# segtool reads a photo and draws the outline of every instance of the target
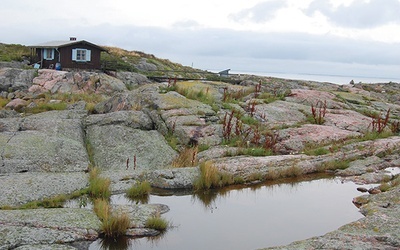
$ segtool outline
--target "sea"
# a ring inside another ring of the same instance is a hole
[[[279,78],[295,80],[303,80],[310,81],[325,82],[337,84],[341,85],[348,84],[352,81],[355,83],[372,83],[370,84],[379,83],[390,83],[388,82],[400,83],[400,77],[373,77],[361,76],[339,75],[312,74],[300,73],[294,73],[272,72],[263,72],[241,71],[230,71],[230,74],[242,74],[263,76]]]

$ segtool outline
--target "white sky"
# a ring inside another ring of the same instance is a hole
[[[161,55],[185,64],[210,55],[229,58],[243,58],[262,57],[266,59],[287,60],[305,60],[376,65],[386,64],[395,68],[400,65],[400,0],[228,0],[206,0],[198,1],[176,0],[70,0],[66,1],[42,0],[1,0],[0,5],[0,43],[19,43],[29,45],[54,40],[66,40],[70,35],[102,45],[112,45],[131,50],[139,50],[157,55]],[[212,62],[208,62],[213,68]],[[275,46],[275,50],[270,49]]]

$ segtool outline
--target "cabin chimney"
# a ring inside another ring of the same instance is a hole
[[[70,41],[76,41],[78,39],[75,37],[70,37]]]

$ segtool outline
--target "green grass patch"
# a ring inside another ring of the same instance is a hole
[[[320,147],[320,148],[305,150],[305,152],[304,153],[308,155],[317,156],[325,155],[330,153],[330,152],[327,148],[323,147]]]
[[[9,62],[14,61],[22,61],[24,57],[28,57],[30,54],[30,49],[27,47],[23,45],[17,44],[1,44],[0,42],[0,61],[5,61]]]
[[[7,98],[0,97],[0,109],[4,108],[9,102],[11,100],[5,99]]]
[[[243,148],[238,150],[237,154],[240,155],[258,156],[269,156],[273,155],[273,154],[272,150],[268,150],[264,148],[258,147],[256,148]]]
[[[381,139],[387,138],[393,135],[392,131],[386,130],[380,133],[379,133],[375,131],[371,132],[370,131],[364,134],[365,135],[361,137],[356,141],[367,141]]]
[[[126,192],[126,196],[130,199],[134,200],[143,198],[148,197],[148,196],[151,191],[151,186],[149,182],[147,181],[143,181],[141,182],[135,182]]]
[[[166,230],[167,229],[169,224],[166,220],[162,218],[158,215],[159,216],[153,216],[147,219],[145,225],[146,228],[149,228],[157,230],[162,232]]]
[[[100,171],[98,168],[94,168],[90,170],[89,181],[88,193],[91,198],[95,199],[100,198],[104,199],[108,199],[111,195],[110,185],[111,183],[110,179],[106,178],[100,177]]]
[[[37,104],[37,106],[29,108],[25,108],[24,110],[26,113],[30,113],[35,114],[49,111],[56,110],[66,110],[67,106],[67,104],[62,102],[58,103],[41,103]]]
[[[164,137],[167,142],[168,143],[170,147],[176,151],[178,150],[178,146],[179,142],[178,138],[175,135],[174,136],[172,132],[168,132]]]
[[[258,125],[259,123],[259,121],[253,117],[249,116],[245,115],[247,116],[241,116],[240,119],[244,124],[251,125]]]
[[[348,168],[350,165],[351,160],[346,160],[342,159],[344,160],[336,160],[325,162],[320,166],[319,170],[322,172],[322,171],[331,170],[335,170],[339,169],[342,170]]]
[[[28,209],[47,208],[62,208],[64,204],[67,200],[69,197],[66,195],[58,195],[50,198],[46,198],[41,200],[29,202],[19,207],[19,209]]]

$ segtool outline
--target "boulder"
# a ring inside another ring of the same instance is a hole
[[[139,86],[140,85],[150,83],[152,82],[145,76],[144,75],[132,72],[118,72],[116,77],[120,80],[126,85],[127,89],[132,89]]]
[[[29,88],[32,84],[32,82],[36,73],[36,70],[28,70],[12,68],[0,68],[0,92],[3,91],[10,92],[18,90],[25,90]]]
[[[155,64],[147,62],[147,59],[145,58],[141,58],[140,62],[136,65],[134,66],[138,69],[144,71],[155,71],[157,70],[157,66]]]
[[[7,104],[5,107],[7,109],[18,110],[24,107],[26,107],[29,103],[27,101],[17,98],[12,100],[8,103]]]
[[[120,80],[103,73],[89,72],[70,72],[45,69],[41,69],[38,76],[33,79],[33,85],[29,89],[30,92],[37,93],[41,93],[50,91],[52,93],[86,93],[109,94],[113,94],[116,92],[122,92],[127,90],[125,84]]]

